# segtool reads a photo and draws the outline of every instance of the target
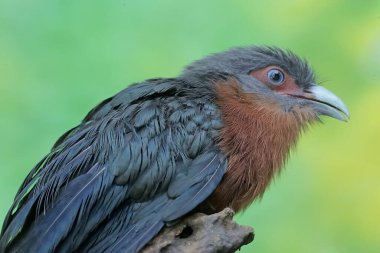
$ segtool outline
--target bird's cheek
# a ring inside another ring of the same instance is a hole
[[[273,90],[279,94],[284,95],[286,95],[299,96],[304,94],[303,90],[296,84],[294,79],[292,78],[287,78],[283,84],[279,86],[273,88]]]

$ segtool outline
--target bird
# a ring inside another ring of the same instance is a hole
[[[320,122],[322,116],[328,116],[346,122],[350,117],[348,109],[339,97],[317,83],[314,72],[308,62],[291,51],[272,46],[251,46],[234,48],[207,56],[190,64],[176,78],[154,78],[130,85],[115,95],[104,100],[91,110],[78,125],[65,133],[56,141],[51,150],[30,172],[20,187],[3,223],[0,240],[0,252],[138,252],[166,226],[171,226],[193,212],[216,213],[229,206],[235,212],[244,211],[253,201],[262,197],[267,187],[285,165],[290,152],[303,132],[314,122]]]

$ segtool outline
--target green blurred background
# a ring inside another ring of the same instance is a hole
[[[222,51],[231,47],[255,44],[274,45],[291,49],[310,61],[323,84],[342,98],[350,109],[352,117],[348,124],[325,118],[324,123],[315,125],[303,137],[280,178],[276,179],[261,201],[254,204],[243,214],[237,216],[238,222],[254,226],[256,234],[255,242],[240,252],[380,252],[380,1],[294,1],[176,1],[162,0],[158,1],[116,0],[112,1],[0,0],[0,217],[2,221],[18,187],[32,166],[47,153],[54,142],[63,132],[76,125],[91,108],[103,99],[116,93],[127,85],[147,78],[176,76],[185,65],[210,53]]]

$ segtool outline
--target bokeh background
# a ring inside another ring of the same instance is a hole
[[[68,129],[76,125],[89,110],[101,100],[114,94],[129,84],[148,78],[176,76],[185,65],[210,53],[222,51],[231,47],[255,44],[274,45],[292,50],[310,61],[323,85],[340,96],[350,109],[352,117],[348,124],[325,118],[323,124],[317,124],[304,135],[281,176],[275,180],[261,201],[254,204],[244,213],[236,217],[237,221],[255,227],[256,237],[254,243],[242,248],[242,252],[380,252],[380,0],[354,1],[335,0],[295,1],[245,1],[241,0],[229,1],[176,1],[170,0],[148,1],[128,0],[94,1],[0,0],[0,221],[4,218],[18,187],[32,166],[48,152],[55,140]]]

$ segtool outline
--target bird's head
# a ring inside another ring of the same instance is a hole
[[[232,77],[237,79],[240,87],[246,94],[255,94],[255,96],[278,103],[285,112],[290,112],[295,109],[312,111],[316,119],[320,115],[326,115],[344,121],[349,117],[349,111],[342,101],[334,94],[328,90],[316,84],[314,74],[310,66],[307,62],[291,52],[272,47],[248,47],[246,48],[237,48],[221,53],[209,56],[194,63],[187,67],[183,73],[183,77],[202,78],[206,76],[214,76],[214,81],[219,78]]]

